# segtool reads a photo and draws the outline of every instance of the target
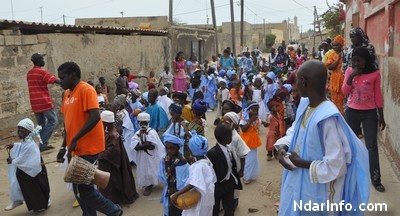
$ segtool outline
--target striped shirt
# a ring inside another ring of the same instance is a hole
[[[50,110],[54,107],[47,85],[52,84],[56,81],[56,77],[45,70],[38,66],[34,66],[31,70],[28,71],[27,75],[27,79],[31,105],[33,113],[39,113]]]

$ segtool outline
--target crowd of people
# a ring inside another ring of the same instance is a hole
[[[129,68],[119,68],[119,75],[115,81],[115,97],[111,100],[110,87],[102,76],[96,85],[81,81],[81,70],[75,62],[66,62],[58,67],[58,79],[43,69],[45,56],[37,53],[32,56],[34,67],[27,76],[32,108],[39,126],[35,128],[32,120],[24,119],[18,125],[18,136],[23,141],[7,146],[11,150],[9,160],[10,194],[11,204],[4,210],[11,210],[25,202],[29,210],[39,211],[50,207],[49,186],[46,170],[39,152],[51,149],[47,142],[58,122],[47,86],[54,83],[60,84],[63,90],[61,112],[64,117],[64,140],[57,156],[58,162],[68,163],[75,155],[93,164],[98,162],[98,169],[111,173],[110,182],[106,188],[96,189],[93,185],[72,184],[71,188],[84,215],[96,215],[96,211],[109,215],[122,215],[120,204],[133,203],[138,197],[137,188],[143,191],[143,196],[149,196],[154,186],[160,183],[164,185],[161,201],[164,207],[164,215],[174,216],[179,215],[217,215],[223,210],[225,216],[233,215],[239,203],[239,191],[244,189],[242,184],[251,184],[259,175],[258,147],[265,146],[266,161],[277,159],[284,168],[279,215],[300,215],[293,212],[293,201],[325,203],[327,199],[336,204],[343,200],[350,204],[367,203],[369,196],[369,176],[374,187],[381,192],[385,190],[380,179],[379,157],[377,149],[377,136],[378,126],[385,127],[379,70],[373,47],[361,28],[350,31],[351,43],[348,49],[344,50],[344,38],[339,35],[332,40],[328,39],[321,44],[320,58],[309,59],[308,50],[284,45],[272,49],[268,58],[264,58],[260,50],[246,51],[235,57],[228,46],[222,54],[200,63],[194,54],[186,62],[184,52],[178,52],[172,62],[172,72],[167,65],[157,78],[152,70],[148,77],[131,74]],[[201,194],[201,198],[192,208],[182,210],[176,206],[179,196],[194,190]],[[217,142],[211,149],[205,134],[208,128],[207,113],[214,110],[216,114],[214,134]],[[266,143],[262,143],[259,132],[262,127],[268,128]],[[134,81],[139,78],[146,78],[148,86],[142,88]],[[367,149],[359,138],[364,133]],[[35,137],[41,137],[38,149],[35,143]],[[136,180],[132,173],[132,166],[136,166]],[[31,195],[34,190],[35,200]]]

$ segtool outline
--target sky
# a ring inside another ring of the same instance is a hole
[[[0,19],[11,19],[24,21],[41,22],[41,10],[43,15],[43,22],[52,23],[63,23],[63,14],[67,24],[74,24],[74,18],[116,17],[121,17],[123,12],[123,17],[146,16],[168,16],[169,6],[169,0],[149,0],[145,1],[133,0],[27,0],[0,0]],[[244,0],[245,9],[244,11],[245,21],[251,23],[262,24],[263,20],[267,23],[281,22],[288,19],[292,22],[295,15],[298,17],[298,25],[305,31],[312,28],[313,16],[313,7],[316,6],[319,15],[328,10],[327,3],[332,4],[339,0]],[[173,0],[174,19],[184,23],[193,24],[208,24],[212,24],[212,19],[210,5],[210,0]],[[217,24],[230,21],[230,11],[229,0],[214,0],[216,9]],[[235,17],[235,21],[240,21],[240,0],[234,0]]]

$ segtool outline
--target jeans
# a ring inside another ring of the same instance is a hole
[[[54,109],[52,109],[39,113],[35,113],[36,120],[38,125],[40,125],[42,128],[40,135],[43,143],[41,144],[40,148],[46,147],[51,136],[57,125],[58,121],[58,119]]]
[[[376,185],[381,183],[381,179],[379,159],[378,146],[377,142],[378,122],[377,109],[369,110],[358,110],[347,108],[346,113],[346,120],[349,125],[357,136],[360,131],[361,123],[364,131],[366,147],[367,147],[369,153],[370,175],[372,184]]]
[[[79,203],[83,213],[81,214],[84,216],[96,216],[96,210],[106,215],[115,216],[119,215],[121,212],[120,206],[115,204],[105,197],[97,190],[93,184],[89,185],[79,184],[73,184],[73,190],[76,198]],[[80,157],[82,158],[90,162],[90,163],[94,163],[97,159],[97,155],[86,155]]]

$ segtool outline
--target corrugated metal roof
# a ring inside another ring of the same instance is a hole
[[[82,32],[91,32],[107,34],[130,34],[153,35],[166,35],[169,31],[161,30],[149,29],[131,28],[110,26],[88,25],[69,25],[57,24],[29,22],[20,21],[12,20],[0,20],[0,29],[5,29],[18,27],[22,31],[26,30],[28,31],[32,31],[40,33],[41,31],[46,32],[52,31],[61,33]]]

